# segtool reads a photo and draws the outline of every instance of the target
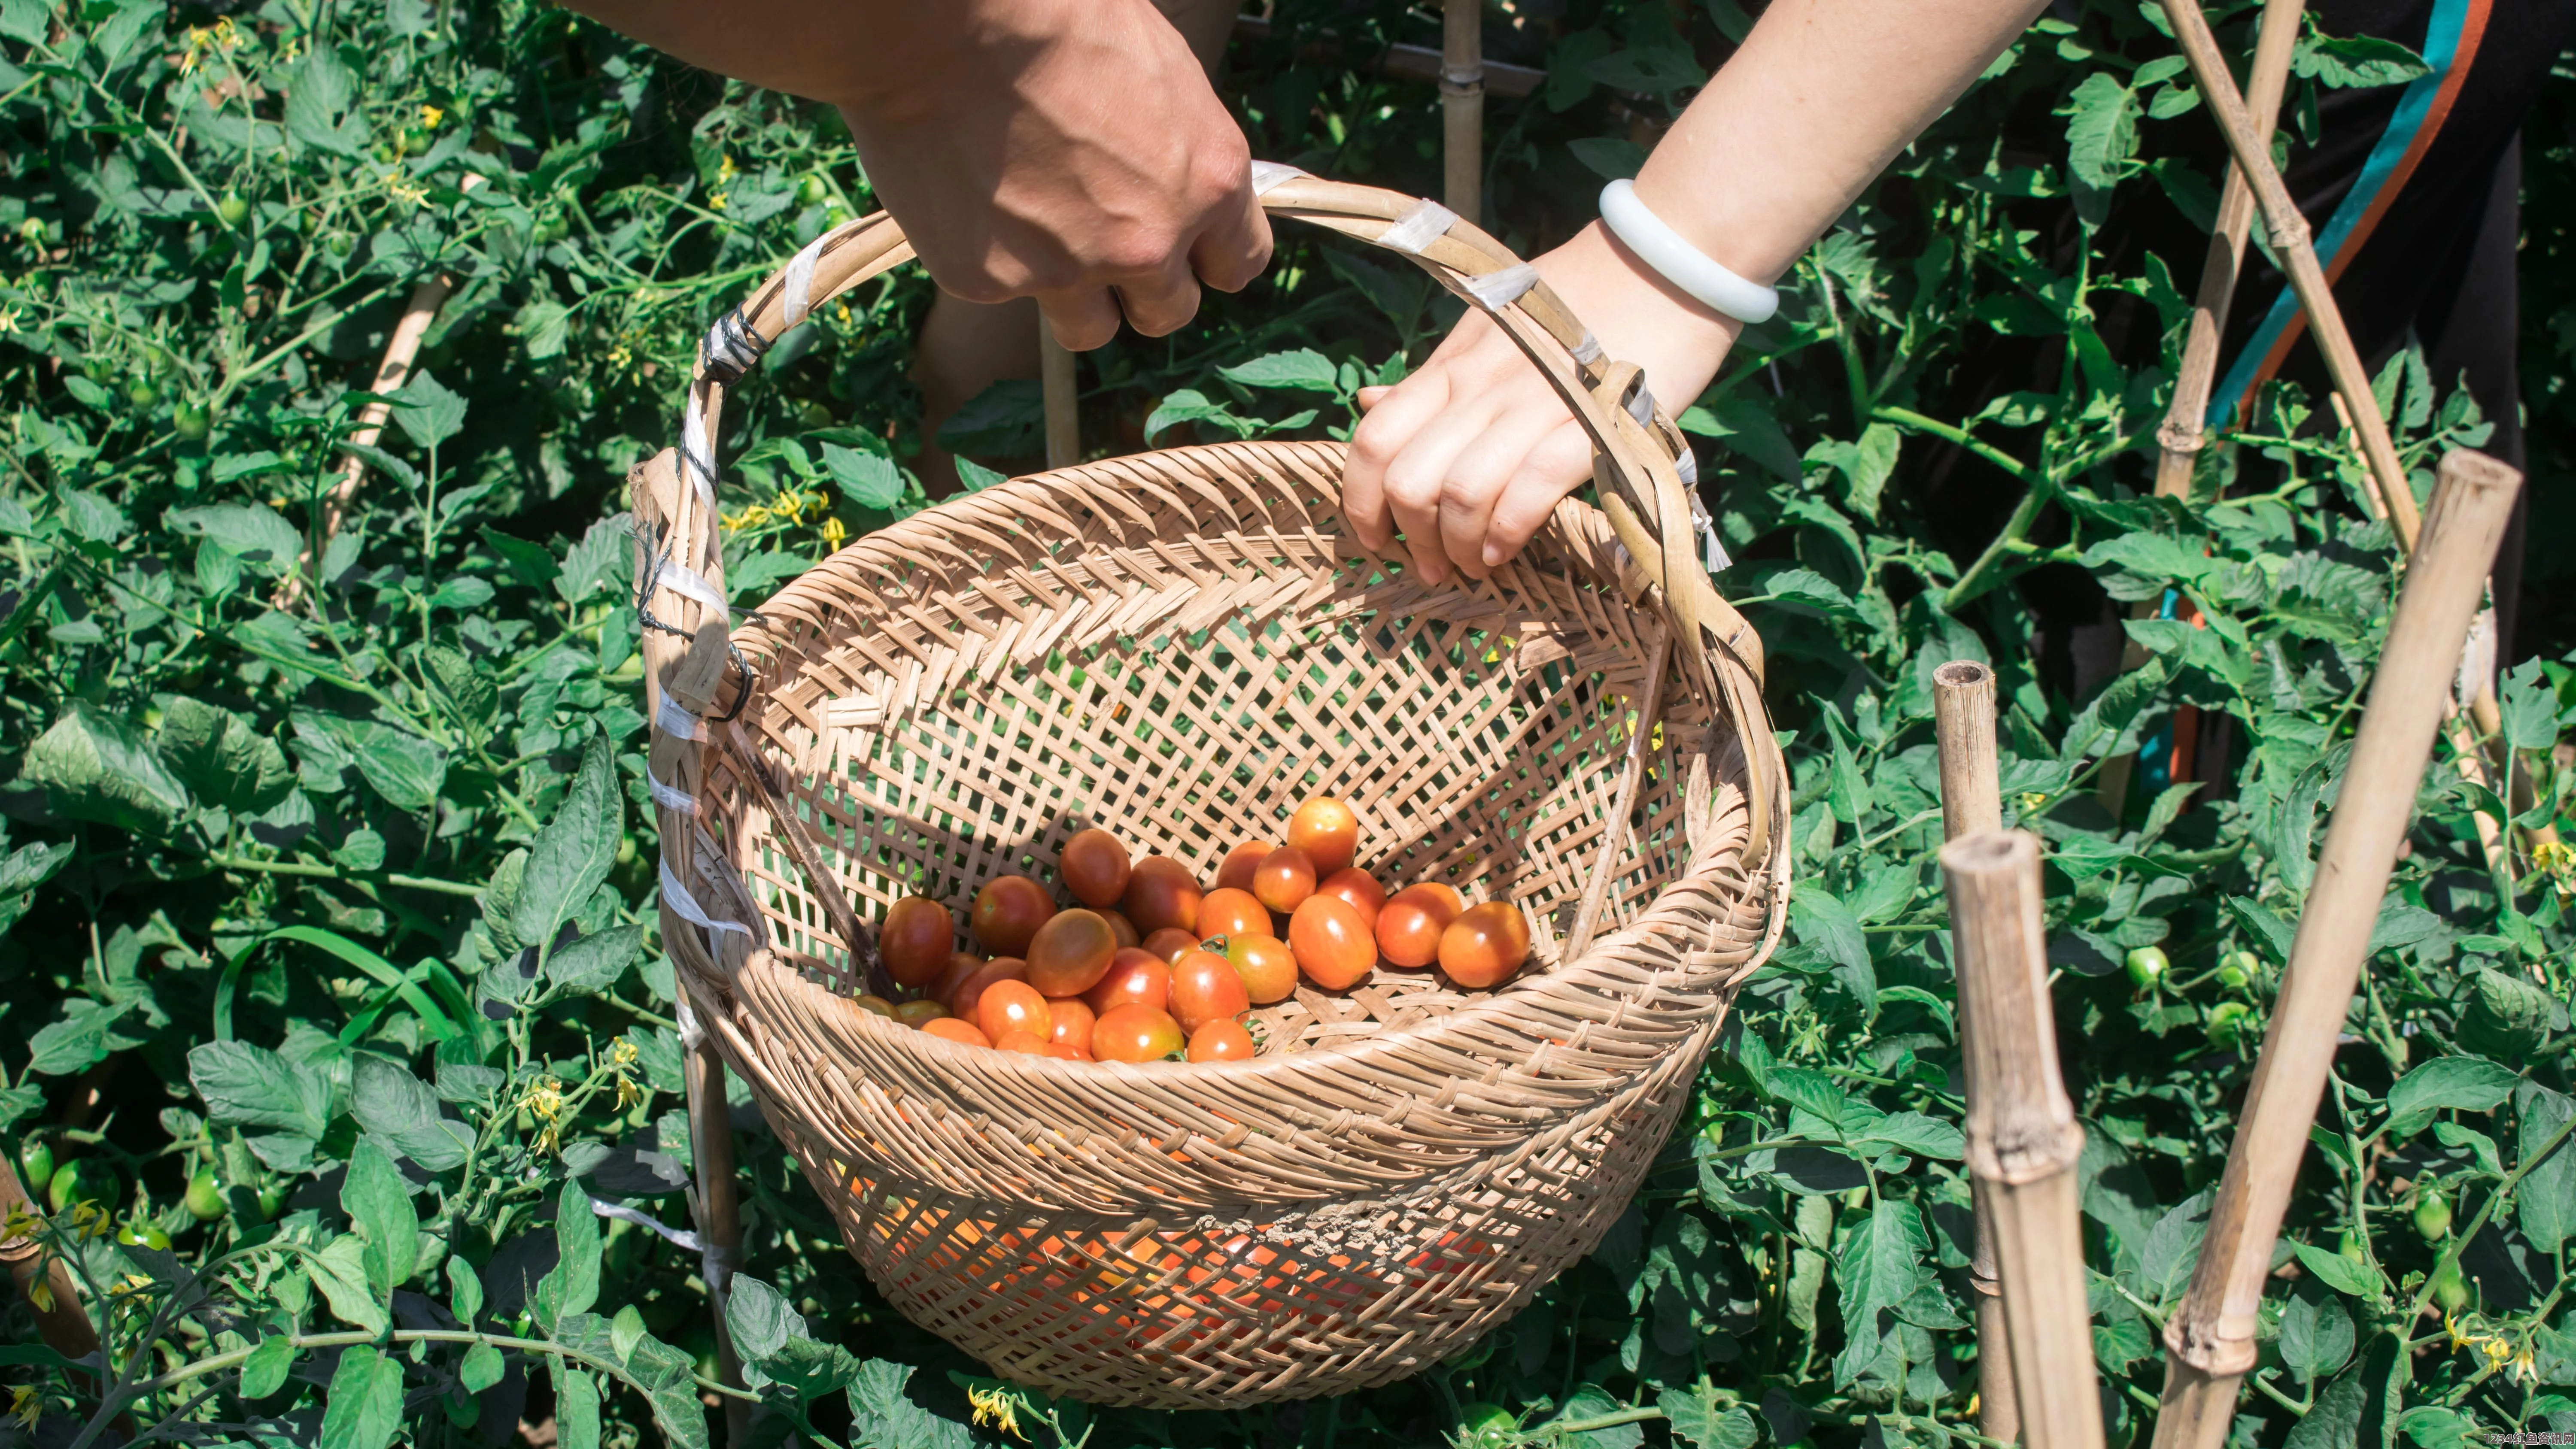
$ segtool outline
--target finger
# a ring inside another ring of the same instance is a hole
[[[1491,414],[1472,397],[1458,397],[1416,432],[1387,467],[1384,489],[1407,548],[1426,583],[1442,583],[1455,571],[1451,548],[1445,538],[1444,501],[1455,483],[1451,470],[1458,457],[1492,424]]]
[[[1592,440],[1570,416],[1549,430],[1525,455],[1493,509],[1484,539],[1483,559],[1489,569],[1514,559],[1549,518],[1560,501],[1592,478]]]
[[[1440,412],[1449,399],[1445,369],[1429,368],[1399,387],[1380,389],[1375,405],[1355,429],[1346,459],[1343,483],[1343,511],[1361,542],[1374,552],[1385,552],[1392,543],[1395,524],[1384,493],[1385,471],[1417,430]]]
[[[1494,509],[1526,457],[1563,416],[1552,409],[1525,407],[1491,409],[1491,423],[1473,433],[1447,468],[1439,502],[1439,532],[1445,554],[1468,576],[1481,580],[1491,572],[1484,551]]]
[[[1210,226],[1199,234],[1188,255],[1191,268],[1205,285],[1227,293],[1237,292],[1259,276],[1269,263],[1274,246],[1269,220],[1252,191],[1248,172],[1234,197],[1220,207]]]
[[[1370,412],[1378,402],[1393,390],[1392,385],[1363,387],[1356,392],[1356,403],[1363,414]]]
[[[1125,279],[1112,289],[1129,325],[1141,336],[1158,337],[1172,333],[1188,323],[1198,310],[1201,294],[1197,280],[1176,264],[1166,271],[1152,276]]]
[[[1040,309],[1059,344],[1071,351],[1086,351],[1099,348],[1114,338],[1120,324],[1120,310],[1105,288],[1092,288],[1039,295]]]

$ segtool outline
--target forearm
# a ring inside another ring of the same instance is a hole
[[[971,74],[1034,48],[1068,0],[726,0],[716,5],[683,0],[568,0],[569,7],[697,67],[772,89],[871,114],[905,111],[945,86],[973,83]]]

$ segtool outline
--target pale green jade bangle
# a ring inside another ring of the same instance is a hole
[[[1643,262],[1672,285],[1718,313],[1749,325],[1765,322],[1777,312],[1779,298],[1776,289],[1749,281],[1706,255],[1661,220],[1636,196],[1633,182],[1621,178],[1606,185],[1599,201],[1602,219],[1612,233]]]

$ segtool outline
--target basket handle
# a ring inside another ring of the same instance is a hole
[[[1636,567],[1630,588],[1651,587],[1671,625],[1683,666],[1704,696],[1723,701],[1745,743],[1751,832],[1746,859],[1769,861],[1776,802],[1785,797],[1785,771],[1761,696],[1765,657],[1757,631],[1720,594],[1698,558],[1693,454],[1635,366],[1605,358],[1596,337],[1537,273],[1500,242],[1439,204],[1397,192],[1318,178],[1275,163],[1255,162],[1251,179],[1264,209],[1407,255],[1444,287],[1496,321],[1546,378],[1595,445],[1594,468],[1605,515]],[[893,217],[881,212],[845,224],[817,238],[704,336],[689,389],[676,461],[680,497],[670,518],[680,566],[699,566],[696,579],[718,576],[714,449],[723,397],[778,339],[823,303],[915,257]]]

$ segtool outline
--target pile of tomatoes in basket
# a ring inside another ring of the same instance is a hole
[[[1448,885],[1422,882],[1389,896],[1377,880],[1354,865],[1359,819],[1343,801],[1320,796],[1303,802],[1288,823],[1286,843],[1248,842],[1229,851],[1210,890],[1182,863],[1158,854],[1133,861],[1125,845],[1103,828],[1082,829],[1063,848],[1059,874],[1078,907],[1062,910],[1043,884],[1022,874],[997,877],[976,893],[968,924],[989,957],[955,950],[955,923],[946,903],[920,894],[896,901],[879,929],[878,947],[887,971],[914,999],[857,998],[860,1007],[960,1043],[1080,1061],[1228,1060],[1252,1057],[1258,1045],[1243,1018],[1254,1008],[1286,1000],[1303,979],[1324,991],[1348,990],[1370,976],[1380,959],[1403,969],[1437,966],[1455,985],[1473,990],[1495,986],[1519,971],[1530,951],[1530,930],[1518,906],[1504,900],[1470,906]]]

